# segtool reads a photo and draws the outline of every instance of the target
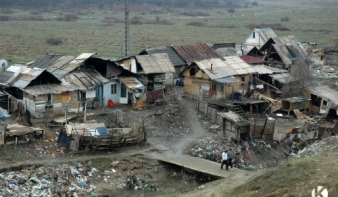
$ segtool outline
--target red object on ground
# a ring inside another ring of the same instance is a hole
[[[110,106],[111,108],[115,107],[115,106],[114,102],[110,99],[108,101],[109,108]]]

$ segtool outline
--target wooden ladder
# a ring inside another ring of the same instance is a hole
[[[233,105],[232,110],[234,112],[240,116],[241,117],[245,119],[246,119],[246,116],[244,111],[240,105]]]

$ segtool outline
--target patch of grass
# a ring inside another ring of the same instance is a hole
[[[280,23],[290,30],[274,29],[278,36],[295,35],[299,41],[310,42],[318,42],[320,48],[334,37],[334,32],[338,32],[338,27],[332,18],[338,18],[338,13],[336,9],[338,3],[331,0],[296,0],[289,0],[279,1],[259,1],[259,5],[246,8],[242,7],[236,7],[236,17],[227,12],[230,7],[221,7],[213,9],[197,9],[210,15],[207,21],[181,15],[186,9],[168,9],[151,6],[131,6],[130,18],[142,15],[141,25],[131,24],[130,28],[131,46],[131,54],[137,54],[145,48],[167,45],[180,45],[206,42],[210,43],[229,42],[239,43],[252,31],[247,26],[251,24],[271,24]],[[0,28],[7,30],[0,34],[0,43],[2,58],[11,59],[15,63],[26,63],[42,56],[47,53],[52,53],[76,55],[83,52],[98,52],[99,56],[114,58],[120,57],[120,48],[113,45],[124,43],[124,19],[123,6],[114,6],[109,9],[102,10],[94,8],[90,10],[74,8],[70,9],[66,7],[62,10],[44,9],[21,10],[13,8],[13,13],[9,16],[0,12],[0,16],[5,16],[10,18],[0,18]],[[51,47],[45,42],[41,42],[41,38],[46,35],[56,35],[64,40],[62,44]],[[63,20],[57,21],[58,17],[64,18],[65,14],[73,14],[79,17],[76,21],[69,22]],[[45,19],[41,21],[37,18],[21,21],[19,17],[27,17],[32,15],[41,16]],[[187,26],[191,21],[204,21],[203,26]],[[281,23],[281,17],[289,16],[289,21]],[[161,19],[160,24],[155,22],[156,15]]]
[[[61,38],[51,37],[50,37],[46,39],[47,44],[52,45],[59,45],[63,43]]]

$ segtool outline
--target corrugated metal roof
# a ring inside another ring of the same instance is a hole
[[[0,84],[6,84],[9,80],[14,74],[14,72],[6,71],[2,73],[0,73]]]
[[[324,48],[324,51],[329,52],[329,51],[332,52],[338,52],[338,38],[334,38],[336,39],[332,39]]]
[[[55,55],[49,55],[49,54],[35,61],[28,65],[30,67],[34,68],[34,67],[38,68],[47,69],[52,65],[53,65],[66,57],[68,57],[72,59],[65,63],[67,63],[71,61],[71,60],[75,58],[76,57],[71,56]]]
[[[155,54],[164,53],[168,54],[170,60],[174,66],[174,67],[178,67],[186,65],[186,63],[176,52],[173,48],[172,46],[163,46],[165,47],[154,48],[146,49],[144,50],[148,53],[147,54],[151,55]]]
[[[238,57],[236,56],[230,56],[228,57],[227,57],[226,61],[216,58],[195,62],[195,64],[207,74],[212,80],[226,77],[239,75],[255,73],[257,72],[252,68],[252,66],[246,63]],[[212,64],[212,68],[211,70],[211,66]]]
[[[287,71],[282,69],[275,68],[263,65],[256,65],[258,66],[253,66],[253,69],[259,74],[272,74],[283,73],[287,73]]]
[[[70,83],[72,87],[77,90],[87,90],[96,88],[96,87],[105,83],[109,82],[109,80],[104,77],[98,72],[94,69],[88,69],[84,70],[81,70],[75,71],[65,76],[65,80],[69,85]]]
[[[273,74],[269,76],[273,79],[271,80],[277,80],[279,82],[283,84],[289,83],[293,81],[297,81],[297,79],[293,77],[288,73],[282,73],[278,74]]]
[[[8,67],[5,72],[1,73],[0,74],[0,84],[7,85],[12,81],[14,80],[16,76],[20,74],[21,70],[26,68],[25,66],[19,65],[13,65],[9,67]]]
[[[184,60],[189,64],[196,61],[199,61],[207,59],[218,58],[223,58],[220,56],[214,51],[206,44],[195,44],[193,45],[173,46],[173,47],[183,60]]]
[[[164,53],[158,53],[160,54],[146,55],[142,55],[136,56],[136,59],[143,69],[144,73],[148,74],[157,73],[175,73],[175,69],[169,58],[168,54]]]
[[[96,54],[97,53],[83,53],[81,54],[75,58],[74,56],[54,55],[47,55],[39,59],[28,65],[31,68],[41,68],[45,69],[59,79],[61,79],[68,73],[74,70],[83,64],[84,61]]]
[[[15,78],[9,85],[22,89],[27,87],[31,81],[32,81],[35,79],[45,71],[44,69],[36,68],[25,68],[27,69],[22,70],[20,74],[16,77]]]
[[[129,77],[127,78],[119,78],[119,80],[129,88],[140,88],[145,86],[139,81],[135,78]]]
[[[293,64],[292,63],[292,62],[289,57],[288,54],[289,56],[288,52],[287,54],[284,53],[285,49],[284,51],[283,46],[280,46],[276,44],[272,44],[273,47],[279,55],[284,64],[289,65]],[[285,46],[284,48],[286,49]]]
[[[233,77],[227,77],[223,78],[215,79],[216,82],[225,84],[229,84],[237,82],[240,82],[237,78]]]
[[[57,84],[43,84],[45,85],[40,85],[30,86],[22,90],[25,92],[31,95],[41,95],[49,93],[50,94],[58,94],[64,92],[70,91],[74,91],[74,89],[69,87],[67,87]]]

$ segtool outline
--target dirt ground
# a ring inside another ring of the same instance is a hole
[[[77,166],[77,163],[94,168],[99,169],[100,173],[92,183],[95,187],[95,191],[100,195],[127,196],[155,196],[178,192],[184,192],[195,189],[200,183],[188,174],[184,175],[179,175],[179,170],[159,163],[156,159],[158,157],[180,157],[184,156],[183,152],[186,146],[198,139],[206,136],[217,135],[208,132],[208,126],[203,123],[203,118],[195,109],[195,104],[194,100],[180,96],[178,100],[169,100],[166,104],[154,105],[142,110],[131,110],[129,106],[122,105],[117,107],[124,111],[124,118],[138,122],[143,122],[147,133],[147,142],[138,145],[126,147],[120,147],[113,150],[107,151],[88,152],[84,151],[73,152],[64,150],[57,146],[57,133],[51,129],[46,128],[39,120],[33,120],[34,126],[43,127],[46,132],[45,139],[37,140],[32,143],[17,145],[6,145],[0,149],[0,172],[7,173],[13,170],[29,169],[35,173],[32,167],[40,166],[43,168],[51,167],[56,168],[61,165],[72,165]],[[134,184],[132,190],[125,189],[127,179],[134,177],[135,181],[142,179],[142,184]],[[51,180],[53,175],[47,173],[47,177]],[[112,162],[118,163],[112,168]],[[134,190],[136,186],[140,188],[139,190]],[[146,190],[151,193],[143,194]],[[9,118],[6,123],[11,123]],[[182,188],[182,180],[185,184]],[[78,191],[78,195],[83,194]]]
[[[235,174],[226,179],[227,185],[219,185],[219,181],[204,185],[206,180],[196,180],[196,176],[192,173],[180,174],[180,169],[159,162],[156,158],[185,157],[191,147],[207,148],[209,142],[217,142],[217,150],[230,145],[226,140],[222,140],[222,132],[209,132],[209,127],[213,125],[200,113],[195,108],[195,100],[184,96],[180,88],[177,100],[169,97],[165,104],[151,105],[147,109],[137,110],[131,110],[130,106],[120,105],[111,110],[121,109],[124,113],[124,118],[144,125],[146,131],[147,141],[136,145],[116,148],[111,150],[91,152],[85,151],[72,152],[64,150],[57,146],[57,132],[45,128],[46,138],[29,144],[13,145],[7,145],[0,148],[0,182],[5,180],[14,171],[22,173],[28,170],[31,176],[36,174],[37,178],[42,175],[38,172],[45,171],[44,177],[50,181],[52,180],[56,169],[63,169],[60,171],[71,171],[76,168],[80,173],[77,178],[71,176],[66,179],[63,173],[60,173],[60,181],[72,182],[75,189],[70,185],[63,187],[52,187],[52,189],[66,191],[71,196],[75,190],[78,196],[87,196],[93,188],[97,195],[106,196],[160,196],[164,195],[181,196],[197,196],[185,192],[194,191],[200,195],[213,193],[214,190],[234,187],[246,182],[252,177],[256,177],[267,169],[259,169],[252,173],[248,173],[245,177]],[[299,123],[285,119],[277,121],[277,128],[283,131]],[[259,158],[272,158],[277,161],[274,165],[278,164],[283,155],[273,157],[274,151],[260,153]],[[89,178],[85,186],[75,187],[83,177]],[[38,120],[33,120],[35,126],[44,127]],[[33,187],[26,176],[26,188]],[[129,179],[130,187],[125,188]],[[102,118],[106,122],[110,121]],[[252,156],[256,155],[252,151]]]

